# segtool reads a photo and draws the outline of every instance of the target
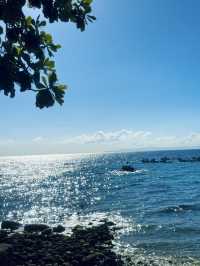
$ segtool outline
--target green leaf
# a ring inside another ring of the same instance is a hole
[[[19,56],[22,50],[23,49],[19,47],[15,47],[17,56]]]
[[[83,3],[89,5],[94,1],[92,0],[83,0]]]
[[[36,24],[34,19],[32,19],[31,21],[31,25],[32,23],[35,27]]]
[[[49,58],[47,58],[46,60],[45,58],[44,65],[45,66],[49,68],[49,69],[53,69],[55,66],[55,62],[53,60],[49,60]]]
[[[95,20],[95,16],[88,16],[91,14],[93,0],[15,0],[0,0],[0,43],[1,49],[0,56],[0,89],[4,94],[14,97],[15,93],[15,86],[22,91],[27,91],[35,88],[37,96],[36,105],[41,108],[52,106],[56,100],[61,105],[64,101],[66,86],[57,84],[58,80],[56,73],[54,58],[53,57],[61,46],[55,43],[51,35],[47,32],[42,30],[48,23],[59,22],[72,22],[79,30],[84,31],[89,22]],[[35,7],[39,8],[36,13],[32,12]],[[26,9],[28,4],[31,10]]]
[[[47,51],[50,58],[51,56],[52,58],[53,54],[47,46]]]
[[[58,86],[54,86],[52,89],[52,92],[53,90],[55,96],[55,100],[61,105],[64,103],[64,99],[65,91],[67,87],[64,85],[56,85]]]
[[[49,34],[45,34],[45,42],[50,44],[51,42],[52,44],[52,36]]]
[[[50,47],[50,48],[53,52],[57,52],[57,50],[61,48],[61,45],[57,44],[59,45],[55,45],[53,43]]]
[[[64,101],[64,99],[62,98],[56,97],[55,100],[61,105],[63,105]]]
[[[57,80],[57,76],[54,70],[53,72],[49,74],[48,78],[50,89],[53,85]]]
[[[27,26],[31,26],[32,24],[32,17],[30,16],[29,15],[26,19]]]
[[[62,48],[63,47],[59,44],[58,44],[54,46],[58,49]]]
[[[57,85],[56,89],[57,87],[57,91],[58,89],[59,91],[64,93],[67,88],[67,86],[65,85]]]
[[[88,20],[91,22],[95,21],[96,19],[96,17],[91,15],[87,15]]]
[[[46,26],[46,21],[41,21],[39,24],[40,27]]]

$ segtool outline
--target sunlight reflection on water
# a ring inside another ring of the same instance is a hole
[[[194,256],[198,257],[200,242],[196,232],[200,232],[199,211],[199,192],[198,185],[200,168],[200,164],[181,164],[173,163],[169,164],[145,165],[140,162],[143,154],[101,154],[91,155],[87,154],[65,155],[54,155],[15,157],[8,157],[0,158],[0,219],[12,219],[27,223],[46,223],[53,225],[61,223],[65,225],[68,231],[77,224],[87,225],[91,223],[95,224],[106,218],[116,223],[121,228],[118,232],[118,238],[123,245],[129,247],[123,251],[136,250],[145,250],[146,255],[152,254],[163,255],[183,255]],[[138,169],[134,174],[120,171],[122,164],[128,161]],[[178,208],[180,212],[174,212]],[[179,206],[186,206],[180,209]]]

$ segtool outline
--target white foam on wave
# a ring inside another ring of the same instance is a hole
[[[126,266],[143,265],[166,266],[185,266],[200,265],[198,260],[197,262],[192,258],[183,258],[183,259],[172,257],[167,256],[165,257],[157,256],[154,254],[145,254],[145,251],[143,249],[135,247],[129,244],[125,244],[121,239],[121,236],[128,235],[132,232],[133,233],[142,230],[143,226],[135,223],[133,218],[124,217],[118,212],[112,212],[108,213],[104,212],[89,213],[85,215],[78,213],[74,213],[71,215],[67,215],[60,220],[59,221],[57,215],[52,215],[53,211],[52,208],[50,212],[50,210],[44,209],[34,208],[25,214],[22,219],[22,223],[48,223],[49,221],[51,226],[55,225],[62,224],[66,227],[66,234],[70,234],[72,229],[76,226],[85,226],[89,227],[101,224],[106,220],[115,223],[118,229],[116,232],[115,240],[113,241],[114,245],[114,251],[121,255],[124,259]],[[45,219],[46,217],[51,218],[50,221]],[[61,214],[63,211],[61,208]],[[66,211],[66,213],[70,210]]]
[[[117,170],[110,171],[110,175],[111,174],[115,176],[131,175],[141,174],[147,171],[146,169],[140,169],[138,170],[137,170],[134,172],[127,171]]]
[[[182,257],[163,256],[158,256],[154,254],[150,255],[145,254],[143,251],[131,248],[132,247],[128,247],[124,250],[121,246],[120,248],[117,252],[123,256],[125,266],[134,266],[139,265],[143,266],[147,265],[158,266],[198,266],[200,265],[200,261],[196,259],[189,257],[180,258]]]
[[[113,244],[114,242],[114,247],[113,249],[116,253],[121,255],[125,266],[134,266],[139,265],[144,266],[148,265],[157,266],[200,266],[200,260],[188,256],[186,257],[167,256],[156,255],[153,251],[151,254],[147,254],[145,250],[140,248],[135,247],[129,244],[126,244],[120,241],[114,239]]]
[[[66,217],[64,221],[64,224],[68,232],[69,231],[76,225],[87,226],[91,226],[98,225],[102,223],[106,220],[110,221],[116,224],[117,228],[118,235],[121,234],[128,234],[131,232],[135,232],[139,230],[140,229],[140,225],[135,224],[133,220],[129,218],[122,217],[119,212],[112,212],[108,213],[104,212],[94,212],[96,213],[91,213],[84,215],[80,215],[82,214],[75,213],[70,216]]]
[[[38,223],[46,223],[52,226],[57,226],[55,225],[61,224],[65,226],[67,233],[70,233],[72,229],[76,226],[81,226],[88,227],[98,225],[104,223],[105,221],[109,221],[114,223],[118,230],[116,232],[116,238],[119,239],[121,235],[127,235],[132,232],[136,232],[141,230],[141,225],[135,223],[133,219],[127,217],[123,217],[119,212],[108,212],[110,213],[102,212],[97,212],[89,213],[84,215],[76,212],[70,215],[66,215],[71,211],[66,209],[64,213],[61,207],[60,210],[53,208],[40,208],[35,206],[30,210],[22,214],[17,213],[18,218],[23,224]],[[14,218],[13,213],[7,216],[8,220]]]
[[[131,232],[135,232],[141,230],[141,225],[135,223],[133,219],[129,218],[122,217],[120,213],[116,212],[110,213],[99,212],[95,213],[91,213],[86,215],[81,215],[77,213],[65,218],[64,224],[66,228],[67,233],[71,233],[71,229],[75,226],[79,225],[88,227],[98,225],[102,223],[106,220],[113,222],[120,229],[116,231],[116,236],[114,242],[113,240],[114,246],[114,251],[121,255],[124,261],[126,266],[143,265],[166,266],[189,266],[200,265],[199,261],[189,257],[185,258],[180,258],[169,256],[158,256],[155,254],[150,255],[145,253],[145,250],[135,247],[132,245],[123,243],[120,238],[121,235],[127,235],[131,233]]]

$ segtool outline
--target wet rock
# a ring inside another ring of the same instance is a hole
[[[3,221],[1,224],[1,229],[8,229],[12,231],[16,230],[21,226],[22,226],[20,223],[12,221]]]
[[[48,229],[44,229],[42,232],[42,235],[51,235],[53,231],[51,228],[46,228]]]
[[[80,265],[79,261],[75,260],[73,260],[72,263],[73,266],[80,266]],[[88,266],[89,266],[89,265],[88,264]]]
[[[148,159],[143,158],[142,161],[142,163],[150,163],[150,160]]]
[[[114,222],[110,221],[105,221],[106,225],[109,226],[114,226],[116,224]]]
[[[170,162],[170,158],[166,157],[162,157],[160,160],[161,163],[169,163]]]
[[[153,158],[153,159],[150,160],[150,163],[159,163],[159,161]]]
[[[12,245],[4,243],[0,243],[0,265],[10,265],[8,264],[9,256],[10,252],[12,248]]]
[[[123,167],[122,165],[121,171],[134,172],[137,170],[133,167],[128,165],[124,165]]]
[[[6,230],[2,229],[1,231],[0,229],[0,242],[1,242],[8,236],[8,232]]]
[[[2,250],[2,256],[0,253],[0,266],[38,265],[71,266],[101,266],[122,266],[122,259],[116,255],[112,250],[113,246],[111,241],[113,237],[114,230],[110,229],[108,222],[97,226],[89,227],[76,226],[71,236],[67,236],[55,233],[51,228],[46,225],[36,225],[34,224],[25,226],[25,232],[10,233],[3,243]]]
[[[34,232],[41,232],[50,228],[48,225],[42,224],[28,224],[24,226],[24,231],[27,232],[33,233]]]
[[[53,232],[58,233],[63,233],[65,231],[65,227],[61,226],[63,225],[59,225],[55,227],[53,227]]]
[[[85,263],[87,264],[85,265],[94,265],[94,262],[100,259],[101,258],[105,257],[104,256],[102,253],[96,252],[94,253],[87,255],[89,256],[84,257],[82,261]]]
[[[12,245],[4,243],[0,243],[0,256],[4,255],[5,253],[7,255],[10,250],[11,250],[12,246]]]

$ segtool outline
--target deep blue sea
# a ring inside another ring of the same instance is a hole
[[[31,156],[19,157],[0,157],[0,220],[7,219],[20,221],[24,223],[33,223],[63,224],[69,229],[77,224],[97,223],[105,218],[115,222],[120,228],[117,234],[116,249],[132,257],[135,262],[138,258],[156,262],[160,265],[199,265],[200,255],[200,162],[177,162],[176,157],[187,158],[200,155],[200,150],[189,150],[185,151],[168,151],[125,153],[88,154]],[[165,155],[173,159],[171,163],[141,163],[142,158],[159,159]],[[122,166],[127,163],[137,168],[136,173],[124,172],[120,170]]]

